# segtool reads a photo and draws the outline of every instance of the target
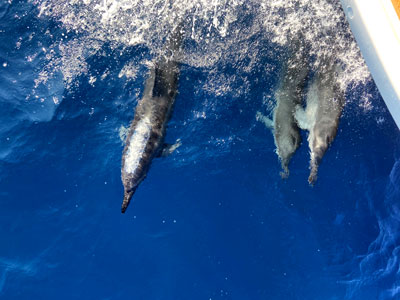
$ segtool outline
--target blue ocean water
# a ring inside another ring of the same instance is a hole
[[[67,29],[60,10],[51,17],[40,16],[39,1],[2,1],[0,6],[0,299],[300,299],[315,300],[352,299],[400,299],[399,253],[400,245],[400,134],[372,80],[351,85],[347,90],[347,103],[341,119],[338,135],[322,161],[316,186],[310,187],[307,182],[309,157],[306,133],[302,133],[303,143],[292,159],[290,178],[282,181],[272,134],[254,117],[271,97],[279,77],[279,56],[281,47],[256,33],[250,38],[262,51],[258,52],[257,62],[244,78],[242,72],[252,53],[233,63],[218,59],[212,67],[182,63],[178,96],[166,138],[169,143],[181,138],[182,146],[169,157],[155,160],[147,177],[139,188],[126,214],[120,213],[123,191],[120,175],[122,144],[119,134],[121,126],[128,127],[148,73],[148,62],[153,56],[152,48],[140,43],[125,47],[108,41],[101,42],[97,48],[81,52],[78,41],[86,41],[84,33]],[[136,67],[133,77],[121,76],[121,71],[133,61]],[[212,85],[204,85],[211,74],[224,74],[230,83],[212,78]],[[369,95],[367,108],[359,104],[365,95]],[[186,45],[194,54],[195,43]],[[252,22],[244,16],[240,23]],[[268,72],[264,66],[273,66]]]

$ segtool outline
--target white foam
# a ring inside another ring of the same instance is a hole
[[[137,76],[137,74],[139,70],[138,66],[132,62],[128,63],[123,67],[118,75],[119,79],[120,78],[124,76],[129,79],[135,80]]]
[[[125,172],[129,173],[133,173],[135,171],[139,164],[148,141],[150,137],[151,129],[151,119],[147,116],[140,120],[136,127],[135,131],[131,137],[127,152],[125,158],[125,165],[124,163]]]
[[[268,0],[256,1],[234,0],[229,1],[203,0],[177,0],[169,2],[161,0],[145,0],[141,1],[127,0],[31,0],[38,8],[38,14],[43,17],[51,17],[61,23],[67,33],[74,32],[74,39],[68,38],[56,41],[47,53],[48,64],[41,76],[42,82],[59,70],[63,73],[67,88],[78,75],[87,73],[86,59],[106,45],[114,49],[118,48],[122,49],[137,44],[144,44],[156,55],[162,53],[165,40],[182,19],[186,27],[185,50],[180,59],[186,64],[207,69],[209,76],[204,84],[204,88],[207,92],[220,96],[245,96],[251,91],[247,87],[248,83],[254,81],[254,71],[259,65],[261,59],[266,60],[269,55],[272,62],[279,53],[272,51],[266,54],[265,49],[265,41],[286,47],[291,40],[300,36],[309,44],[314,69],[318,69],[321,59],[332,54],[343,69],[337,80],[344,91],[352,83],[364,83],[371,78],[350,31],[341,8],[339,0]],[[130,68],[132,62],[127,62],[127,68],[122,68],[121,76],[136,77],[136,70]],[[238,70],[233,75],[221,71],[221,65],[233,66]],[[266,76],[272,71],[270,67],[266,66]],[[55,48],[61,50],[51,52]]]

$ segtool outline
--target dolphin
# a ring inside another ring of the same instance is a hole
[[[278,88],[275,93],[276,104],[273,115],[273,119],[269,120],[258,112],[257,119],[263,121],[267,127],[271,127],[274,136],[274,140],[276,147],[276,152],[280,160],[283,171],[279,173],[283,179],[289,177],[289,163],[293,155],[300,145],[301,141],[300,130],[294,116],[296,107],[301,104],[303,96],[303,90],[307,76],[309,71],[306,48],[302,38],[296,40],[292,43],[290,53],[280,77],[280,83]]]
[[[308,179],[309,185],[314,185],[316,180],[319,166],[324,155],[336,136],[340,118],[345,102],[344,94],[341,90],[337,81],[337,75],[339,71],[339,66],[334,63],[333,59],[325,59],[320,66],[313,78],[309,87],[306,98],[306,107],[304,110],[300,105],[296,107],[296,111],[295,116],[298,123],[301,128],[309,131],[308,141],[310,152],[310,174]]]
[[[146,82],[142,99],[138,103],[135,112],[134,118],[127,133],[126,144],[123,151],[122,158],[121,176],[124,188],[124,196],[121,209],[122,214],[125,212],[135,192],[139,185],[145,178],[152,162],[153,158],[167,155],[181,144],[171,145],[164,144],[164,140],[167,124],[171,116],[178,88],[179,64],[176,59],[176,54],[179,50],[181,46],[183,31],[181,24],[176,29],[167,43],[167,51],[171,55],[168,57],[163,57],[155,63]]]

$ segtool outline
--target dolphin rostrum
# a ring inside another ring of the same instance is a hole
[[[310,151],[310,173],[308,181],[312,186],[315,182],[317,177],[318,168],[325,153],[336,136],[342,110],[345,103],[344,93],[340,89],[337,79],[339,68],[330,58],[320,65],[309,87],[306,98],[306,109],[299,106],[296,109],[296,119],[300,127],[309,131],[308,140]]]
[[[179,50],[181,45],[183,30],[180,24],[172,35],[167,44],[167,51],[171,53],[170,57],[162,57],[151,70],[150,75],[146,82],[142,99],[138,103],[135,112],[134,118],[127,133],[126,145],[123,151],[122,160],[121,176],[124,187],[124,195],[121,212],[125,212],[136,189],[146,176],[153,158],[166,154],[174,150],[178,145],[168,145],[164,144],[164,137],[166,133],[167,124],[171,116],[175,99],[177,93],[179,70],[179,64],[176,58],[176,54]]]

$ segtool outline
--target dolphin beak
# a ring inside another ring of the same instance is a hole
[[[281,161],[282,171],[280,173],[281,178],[283,179],[287,179],[289,176],[289,170],[288,166],[289,162],[289,159],[286,159]]]
[[[308,179],[309,185],[314,186],[317,179],[318,171],[319,166],[324,155],[328,147],[327,146],[325,147],[319,147],[313,150],[311,154],[310,167],[310,174]]]
[[[121,208],[121,212],[124,213],[125,213],[126,210],[130,202],[135,191],[135,189],[130,191],[125,191],[124,193],[124,197],[123,202]]]
[[[317,179],[318,166],[313,166],[310,173],[308,180],[308,183],[312,186],[314,186]]]

